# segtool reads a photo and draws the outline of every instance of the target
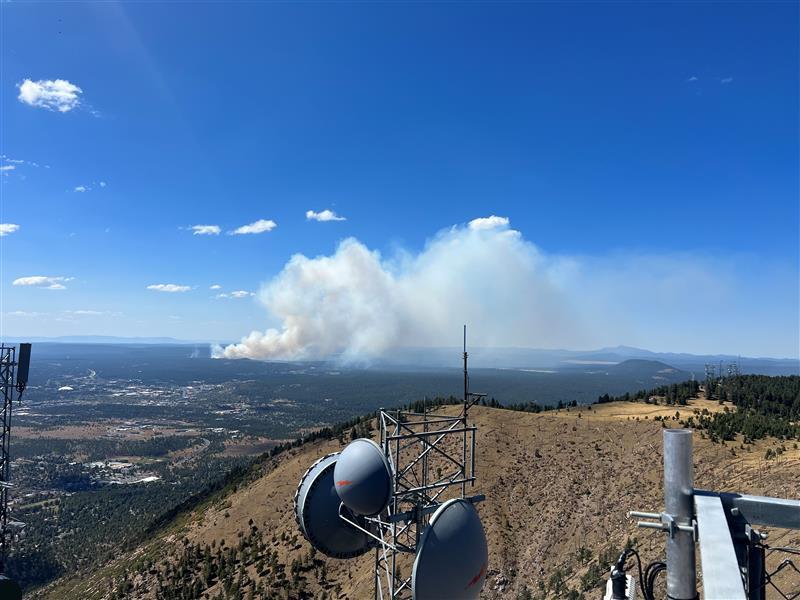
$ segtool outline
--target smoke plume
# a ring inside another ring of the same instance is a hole
[[[544,257],[535,246],[523,239],[519,232],[509,228],[508,219],[493,216],[439,233],[416,257],[406,254],[386,260],[354,238],[344,240],[333,255],[310,258],[295,254],[280,274],[263,288],[258,297],[272,315],[280,320],[282,328],[252,332],[239,343],[215,350],[215,356],[269,359],[305,359],[339,356],[347,360],[375,357],[396,345],[439,345],[457,338],[462,322],[492,324],[478,329],[484,344],[495,340],[520,345],[531,339],[549,342],[547,331],[558,330],[560,339],[577,325],[559,281],[570,266]]]
[[[753,323],[744,289],[724,264],[691,256],[620,255],[597,258],[547,255],[510,226],[509,219],[492,215],[440,232],[417,254],[402,252],[387,259],[354,238],[343,240],[332,255],[309,258],[299,254],[292,257],[280,273],[261,288],[258,298],[278,327],[254,331],[235,344],[213,348],[215,357],[266,359],[314,359],[336,357],[345,360],[369,360],[396,346],[457,346],[462,323],[470,324],[470,343],[479,346],[584,348],[636,342],[647,346],[686,348],[687,337],[703,325],[702,308],[728,304],[727,319],[734,324],[737,318]]]

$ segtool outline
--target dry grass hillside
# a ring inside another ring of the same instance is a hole
[[[608,565],[598,563],[598,556],[618,551],[632,537],[645,560],[660,558],[663,552],[662,533],[637,529],[626,515],[626,510],[661,510],[662,422],[655,416],[667,418],[667,426],[677,426],[676,407],[621,403],[533,414],[475,406],[469,416],[479,428],[475,492],[488,496],[479,508],[490,545],[490,570],[484,590],[484,598],[565,597],[569,589],[588,598],[600,597],[595,581]],[[372,554],[350,561],[326,560],[321,555],[309,556],[310,547],[297,530],[292,511],[292,497],[302,473],[316,458],[341,448],[337,440],[306,444],[264,464],[264,475],[250,484],[184,517],[167,532],[89,577],[82,577],[53,584],[34,596],[40,598],[109,598],[125,589],[126,598],[166,597],[156,582],[169,579],[188,582],[202,578],[199,566],[187,569],[177,567],[186,547],[247,547],[233,565],[243,598],[257,589],[256,597],[297,597],[301,588],[309,597],[372,598]],[[800,489],[800,450],[791,445],[777,459],[763,460],[767,448],[780,444],[777,440],[764,440],[746,448],[741,443],[714,444],[695,433],[696,487],[795,497]],[[234,597],[212,578],[210,588],[195,583],[194,594],[184,597]],[[771,532],[769,544],[800,546],[800,532]],[[685,416],[698,407],[718,411],[718,404],[696,399],[691,406],[677,408]],[[280,581],[288,581],[290,566],[294,561],[293,581],[300,586],[287,593]],[[785,590],[800,591],[797,581],[780,580]],[[275,579],[276,570],[287,572],[287,580]]]

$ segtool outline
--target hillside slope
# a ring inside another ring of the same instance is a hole
[[[525,597],[525,590],[539,597],[565,597],[568,589],[596,598],[598,576],[606,572],[608,560],[631,536],[646,560],[663,557],[662,534],[636,528],[626,516],[626,510],[661,510],[661,423],[653,420],[655,416],[671,417],[667,424],[677,427],[676,408],[632,403],[613,403],[594,407],[532,414],[480,407],[473,408],[469,415],[479,428],[476,493],[485,493],[488,499],[478,506],[490,544],[490,568],[484,598]],[[310,547],[297,530],[292,511],[292,496],[302,473],[315,459],[341,448],[337,440],[310,443],[265,462],[260,478],[186,516],[145,545],[92,574],[58,582],[30,596],[34,598],[248,598],[251,590],[255,597],[313,597],[372,598],[372,554],[350,561],[329,560],[310,552]],[[800,489],[800,450],[790,446],[778,459],[764,461],[765,450],[780,443],[767,439],[743,450],[740,443],[714,444],[695,433],[696,486],[706,488],[791,497]],[[774,545],[800,545],[800,532],[772,532],[769,542]],[[718,404],[700,400],[679,410],[687,414],[697,407],[719,410]],[[785,580],[785,586],[797,586],[797,582]]]

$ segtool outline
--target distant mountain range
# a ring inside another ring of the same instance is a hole
[[[741,373],[758,373],[772,375],[800,374],[800,359],[790,358],[748,357],[723,354],[697,355],[686,353],[662,353],[626,346],[618,346],[586,351],[519,348],[469,348],[470,365],[479,368],[555,369],[562,370],[573,368],[585,369],[587,365],[615,365],[632,359],[663,362],[674,368],[692,373],[698,378],[704,378],[706,364],[713,365],[718,371],[721,363],[723,372],[736,363]],[[454,348],[404,348],[391,351],[378,362],[388,366],[412,365],[443,366],[453,364],[453,353],[461,350]]]
[[[698,378],[703,378],[706,363],[727,372],[729,365],[737,364],[740,372],[773,375],[800,374],[800,359],[792,358],[749,357],[726,354],[698,355],[686,353],[661,353],[623,345],[586,351],[576,350],[520,348],[469,348],[470,366],[477,368],[543,369],[567,370],[573,368],[585,369],[592,365],[615,365],[631,359],[663,362],[676,369],[686,371]],[[460,356],[461,349],[450,347],[427,348],[407,347],[392,350],[380,358],[369,361],[372,366],[392,368],[405,367],[454,367],[454,356]],[[221,343],[217,340],[183,340],[167,337],[66,336],[58,337],[7,338],[7,342],[29,341],[39,343],[84,344],[173,345],[201,345]]]

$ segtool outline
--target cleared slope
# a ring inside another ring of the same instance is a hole
[[[478,506],[490,544],[490,569],[484,593],[485,598],[515,597],[526,589],[545,598],[563,595],[568,588],[581,592],[607,565],[598,563],[598,555],[619,549],[632,536],[646,560],[663,556],[662,534],[636,529],[625,513],[630,509],[659,510],[661,506],[661,423],[653,420],[656,415],[674,417],[676,408],[626,403],[535,414],[476,407],[469,413],[479,428],[477,465],[479,481],[474,490],[487,494],[487,501]],[[153,560],[153,566],[132,569],[140,574],[128,577],[128,598],[156,598],[157,579],[164,580],[187,544],[235,546],[241,534],[247,540],[254,525],[266,551],[274,552],[276,564],[311,597],[372,598],[372,554],[347,562],[308,556],[310,547],[297,531],[292,512],[292,497],[299,478],[314,459],[341,448],[338,440],[311,443],[285,454],[266,466],[263,477],[185,518],[155,540],[85,579],[58,582],[32,597],[53,598],[109,598],[122,580],[121,573],[138,561]],[[800,489],[800,451],[786,443],[787,451],[776,460],[764,461],[765,449],[781,443],[769,439],[742,451],[739,443],[713,444],[695,433],[696,485],[700,487],[791,497]],[[800,532],[774,532],[769,541],[772,545],[800,544]],[[255,583],[266,583],[255,564],[238,563],[237,570]],[[211,588],[196,589],[201,598],[214,598],[223,591],[221,583],[212,581]],[[202,576],[200,566],[186,576],[186,586]],[[274,597],[282,585],[269,575],[274,587],[267,597]],[[694,405],[717,410],[717,404],[699,400]],[[296,578],[288,575],[293,561],[300,565]],[[692,406],[678,408],[685,418]],[[297,597],[296,589],[282,597]],[[786,579],[785,586],[798,585]]]

